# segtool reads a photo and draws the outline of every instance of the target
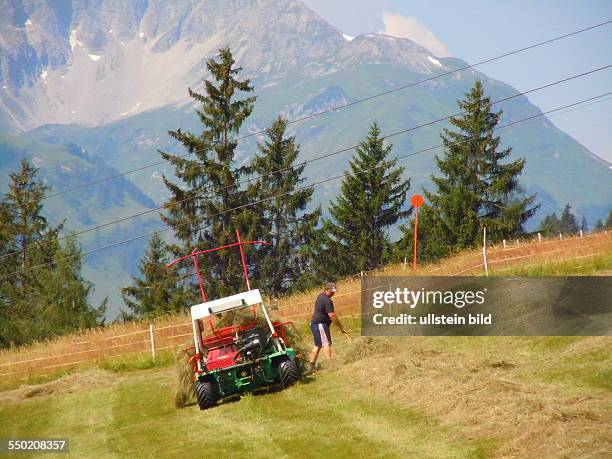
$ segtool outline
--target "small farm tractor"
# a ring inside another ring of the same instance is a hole
[[[265,387],[276,386],[287,387],[298,381],[301,375],[295,350],[291,346],[288,339],[288,333],[291,322],[272,321],[258,289],[251,290],[242,245],[261,245],[269,243],[261,241],[241,241],[238,231],[236,231],[238,242],[233,244],[206,250],[196,251],[171,263],[168,267],[190,257],[194,264],[203,302],[191,307],[191,318],[193,330],[194,346],[189,349],[194,352],[190,359],[194,374],[194,389],[199,407],[203,410],[215,406],[220,399]],[[207,302],[198,265],[197,257],[210,252],[238,246],[240,251],[247,291]],[[237,317],[242,314],[241,322],[226,326],[216,327],[214,322],[225,317]],[[263,317],[257,316],[261,310]]]

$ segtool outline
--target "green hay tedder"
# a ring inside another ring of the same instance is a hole
[[[246,244],[257,245],[268,243],[260,241],[241,241],[237,231],[238,242],[230,245],[202,251],[196,251],[171,263],[168,267],[190,257],[195,266],[203,302],[191,308],[191,319],[193,328],[194,346],[190,349],[196,352],[189,358],[194,372],[194,389],[200,409],[207,409],[216,405],[219,400],[226,397],[270,386],[285,387],[289,386],[300,380],[300,367],[296,353],[288,339],[288,333],[291,322],[272,321],[267,310],[259,290],[251,290],[242,246]],[[207,302],[197,262],[197,256],[214,251],[228,248],[239,246],[248,291]],[[221,327],[215,327],[215,320],[227,318],[241,318],[232,325]]]

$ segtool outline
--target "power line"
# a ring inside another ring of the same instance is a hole
[[[101,224],[58,238],[57,241],[62,241],[68,238],[78,236],[89,232],[94,231],[135,218],[154,212],[173,207],[177,205],[194,199],[203,198],[234,186],[239,186],[251,179],[244,179],[231,186],[220,187],[208,194],[191,196],[184,199],[150,209],[145,210],[125,217]],[[569,81],[589,75],[612,67],[612,64],[606,66],[600,67],[525,91],[494,101],[492,105],[497,104]],[[354,149],[359,145],[353,145],[302,162],[297,164],[266,173],[261,178],[280,172],[284,172],[293,169],[304,166],[310,163],[346,152]],[[464,111],[409,128],[381,137],[384,139],[432,125],[467,113],[468,112]],[[35,242],[19,250],[0,256],[0,260],[22,253],[26,252],[32,248],[39,248],[52,243],[56,240],[39,243]],[[209,191],[213,187],[208,187],[202,191]]]
[[[292,124],[346,108],[380,97],[390,94],[427,82],[462,71],[466,70],[545,45],[601,27],[612,23],[612,19],[607,21],[600,23],[569,33],[565,34],[518,49],[453,70],[449,71],[421,80],[350,102],[344,105],[328,109],[289,121],[287,124]],[[65,190],[47,196],[46,199],[50,199],[88,187],[119,178],[126,175],[164,164],[168,161],[166,159],[129,170]],[[232,142],[238,142],[256,135],[264,134],[266,129],[264,129],[233,139]],[[179,159],[205,150],[195,150],[178,156]],[[225,142],[223,141],[212,141],[211,146]]]
[[[97,248],[81,254],[62,257],[60,259],[32,266],[22,270],[13,272],[0,277],[0,281],[20,274],[28,272],[34,269],[47,267],[61,261],[86,256],[121,245],[168,231],[173,228],[168,227],[111,244]],[[278,194],[213,214],[209,218],[213,217],[259,204],[266,201],[298,192],[314,187],[321,184],[336,180],[348,176],[348,171],[346,173],[318,181],[291,191]],[[577,102],[553,109],[494,128],[494,130],[503,129],[547,115],[556,112],[611,95],[612,91],[593,97],[581,100]],[[387,165],[391,161],[401,160],[443,147],[444,143],[439,145],[408,154],[399,156],[391,160],[364,170],[365,171],[375,169]],[[461,141],[452,143],[449,145],[458,145],[470,141],[473,137]],[[197,228],[199,231],[211,225],[205,225]],[[176,226],[184,225],[184,223]]]

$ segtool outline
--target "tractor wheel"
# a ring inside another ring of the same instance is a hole
[[[281,382],[283,387],[287,387],[297,382],[300,378],[300,372],[297,363],[292,359],[288,359],[282,361],[279,365],[279,370]]]
[[[196,395],[199,407],[202,410],[210,408],[216,405],[219,395],[218,387],[216,382],[205,381],[203,382],[198,380],[194,382],[194,388]]]

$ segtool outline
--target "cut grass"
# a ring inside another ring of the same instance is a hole
[[[38,384],[0,393],[0,423],[4,437],[70,437],[71,457],[175,457],[194,456],[299,457],[609,457],[612,451],[609,434],[612,424],[612,337],[410,337],[358,338],[359,318],[343,318],[343,324],[353,330],[353,342],[349,344],[339,333],[334,333],[334,360],[321,362],[324,370],[285,391],[246,396],[201,413],[194,405],[179,410],[175,408],[176,372],[171,365],[175,358],[170,351],[158,353],[155,363],[148,355],[115,357],[95,363],[106,370],[64,371],[28,380]],[[561,261],[548,262],[537,269],[507,270],[504,275],[596,274],[610,271],[611,256],[585,258],[580,265]],[[345,306],[357,300],[348,294],[335,303]],[[308,325],[300,324],[301,334],[309,340]],[[358,286],[359,280],[348,281],[346,287]],[[98,340],[108,339],[106,333],[100,330]],[[67,340],[74,342],[84,337],[74,337]]]
[[[561,358],[556,366],[544,372],[541,376],[543,380],[560,384],[577,386],[582,388],[600,390],[612,392],[612,352],[609,347],[608,349],[600,349],[568,355]]]
[[[258,395],[249,394],[204,412],[193,406],[176,410],[173,398],[177,374],[169,367],[135,370],[107,371],[101,384],[84,383],[80,390],[45,394],[44,390],[29,397],[0,403],[0,418],[5,436],[68,436],[71,441],[71,455],[83,457],[182,457],[186,455],[268,457],[484,457],[529,456],[536,450],[541,457],[604,456],[612,446],[607,436],[611,419],[611,388],[603,382],[610,374],[612,347],[611,338],[435,337],[355,338],[350,345],[336,333],[335,356],[331,361],[322,360],[322,371],[287,390]],[[56,382],[57,388],[80,384],[77,374]]]
[[[212,457],[242,456],[251,457],[362,457],[374,454],[379,457],[474,457],[491,443],[490,439],[477,440],[464,437],[455,429],[443,426],[437,421],[419,411],[380,397],[373,398],[361,387],[350,388],[340,374],[332,373],[321,377],[322,381],[310,381],[284,391],[260,396],[247,395],[240,401],[225,404],[206,412],[201,412],[195,407],[179,410],[173,407],[171,397],[173,382],[168,373],[150,369],[135,378],[129,378],[108,388],[83,391],[65,396],[25,401],[18,405],[8,405],[0,408],[0,419],[15,419],[3,433],[13,437],[32,435],[49,436],[65,436],[70,438],[71,455],[90,457],[177,457],[191,454]],[[321,392],[321,382],[326,386],[325,392]]]

